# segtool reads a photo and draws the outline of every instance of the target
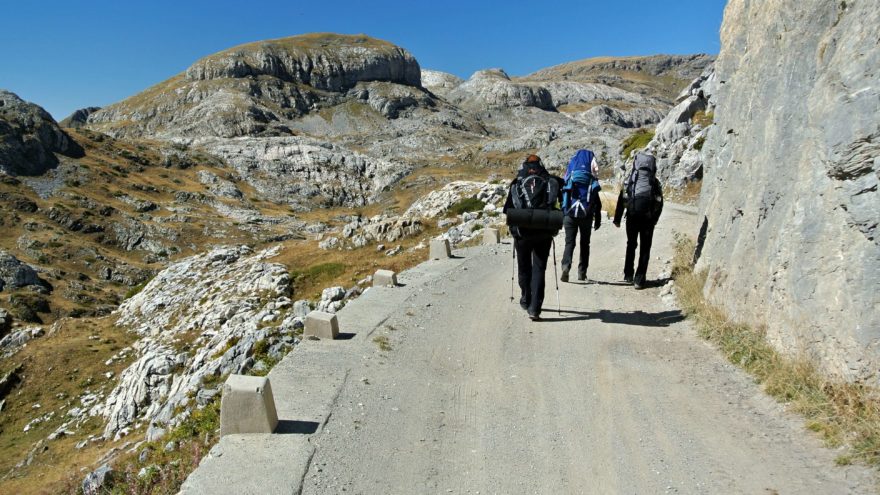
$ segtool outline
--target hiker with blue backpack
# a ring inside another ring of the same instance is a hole
[[[503,209],[514,240],[513,254],[516,265],[521,296],[520,305],[533,321],[540,319],[544,299],[545,285],[545,273],[554,238],[561,228],[563,220],[562,213],[557,206],[561,198],[561,178],[550,175],[537,155],[528,155],[516,177],[511,183],[508,196]],[[558,305],[558,283],[557,285],[557,307]]]
[[[635,156],[632,169],[626,178],[618,199],[613,222],[616,227],[620,227],[621,219],[626,209],[626,223],[627,243],[624,267],[624,282],[633,284],[636,289],[643,289],[646,285],[646,277],[654,230],[662,212],[663,206],[662,186],[656,176],[656,162],[654,156],[639,151]],[[637,269],[633,270],[636,247],[639,247],[639,259]]]
[[[601,224],[601,202],[599,196],[600,186],[597,178],[598,166],[593,152],[589,150],[579,150],[569,162],[564,178],[562,209],[564,213],[563,227],[565,232],[565,247],[562,259],[562,269],[561,282],[568,282],[578,233],[581,237],[578,270],[578,281],[587,281],[587,272],[589,264],[591,232],[591,227],[598,231]]]

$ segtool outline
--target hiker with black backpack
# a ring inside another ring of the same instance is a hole
[[[561,178],[550,175],[536,155],[529,155],[511,184],[503,211],[506,215],[514,241],[514,256],[517,260],[518,281],[521,293],[520,306],[527,311],[530,319],[539,321],[543,303],[545,288],[545,273],[553,239],[562,226],[562,213],[556,206],[561,199]]]
[[[564,179],[562,209],[564,213],[563,227],[565,232],[565,247],[562,259],[562,269],[561,282],[568,282],[578,233],[581,235],[578,269],[578,281],[587,281],[587,272],[589,264],[591,232],[591,227],[598,231],[601,224],[601,202],[599,198],[600,185],[597,178],[598,166],[593,152],[589,150],[578,150],[566,168]]]
[[[624,281],[633,284],[636,289],[644,289],[646,282],[646,277],[654,229],[662,213],[663,203],[662,187],[656,176],[656,159],[650,154],[639,152],[635,157],[632,170],[625,180],[624,185],[619,195],[613,222],[616,227],[620,227],[620,221],[626,209],[626,223],[627,243],[624,267]],[[633,271],[635,251],[640,244],[638,267]]]

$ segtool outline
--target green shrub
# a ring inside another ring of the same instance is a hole
[[[346,267],[343,263],[333,262],[329,262],[311,266],[301,271],[293,271],[292,273],[294,280],[314,280],[334,278],[343,274],[346,268]]]
[[[639,129],[632,134],[623,141],[622,146],[621,158],[625,161],[630,158],[633,152],[645,148],[654,136],[654,129]]]
[[[463,198],[449,207],[448,214],[453,215],[460,215],[467,212],[471,212],[482,211],[486,203],[474,197]]]
[[[152,279],[152,277],[135,286],[128,290],[126,294],[124,299],[129,299],[133,297],[143,290],[143,289]]]

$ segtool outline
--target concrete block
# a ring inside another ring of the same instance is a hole
[[[484,228],[483,239],[483,244],[496,244],[500,243],[500,233],[498,229],[492,228]]]
[[[392,271],[388,270],[381,269],[377,270],[373,277],[373,287],[393,286],[397,286],[397,280],[396,273]]]
[[[278,419],[273,396],[269,380],[265,377],[238,375],[230,375],[224,385],[223,393],[221,401],[221,437],[230,434],[257,433],[273,433],[278,423]]]
[[[430,259],[434,260],[439,259],[444,259],[451,258],[451,250],[450,245],[448,240],[444,239],[432,239],[430,245]]]
[[[312,311],[306,316],[304,334],[306,336],[314,336],[319,338],[332,340],[338,336],[339,332],[338,320],[335,314],[327,313],[319,311]]]

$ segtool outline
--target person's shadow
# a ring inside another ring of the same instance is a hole
[[[563,308],[560,314],[573,316],[547,317],[542,316],[541,321],[546,322],[578,321],[585,320],[599,320],[604,323],[648,327],[666,327],[686,319],[680,310],[673,310],[651,313],[639,310],[628,312],[618,312],[607,310],[601,310],[593,312],[587,312],[574,309]],[[547,308],[545,314],[556,313],[551,309]]]

